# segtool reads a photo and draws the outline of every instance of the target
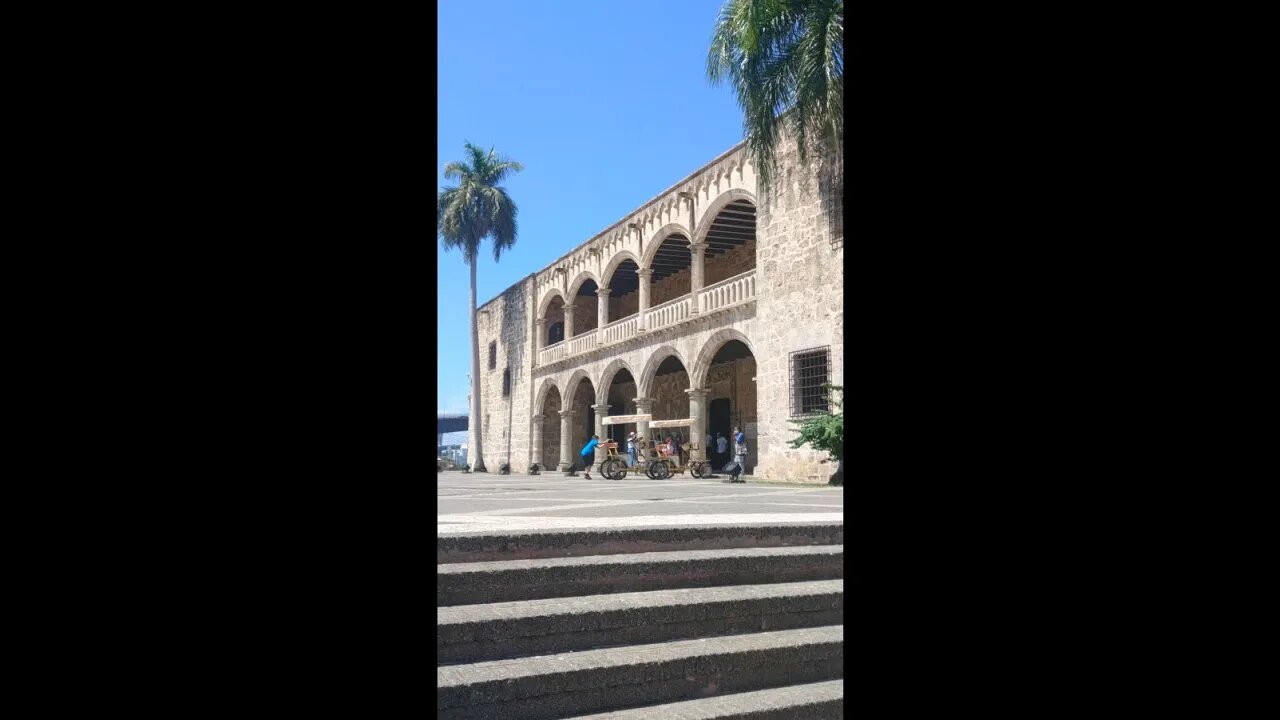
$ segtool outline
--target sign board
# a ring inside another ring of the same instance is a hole
[[[691,419],[652,420],[651,414],[639,414],[637,415],[624,415],[608,416],[602,419],[602,425],[609,425],[628,424],[640,422],[648,422],[651,429],[656,429],[678,427],[687,427],[691,425]]]
[[[601,421],[603,425],[610,425],[627,424],[651,420],[651,414],[639,414],[637,415],[617,415],[604,417]]]

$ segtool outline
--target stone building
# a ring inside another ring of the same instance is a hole
[[[472,419],[468,432],[484,432],[484,463],[493,472],[502,461],[521,473],[534,461],[547,469],[565,469],[592,434],[621,439],[630,429],[650,438],[648,425],[606,426],[600,421],[607,415],[651,414],[654,420],[689,418],[689,426],[655,431],[697,442],[696,458],[704,457],[705,436],[743,427],[749,447],[747,474],[771,480],[824,483],[835,469],[825,452],[789,448],[798,417],[827,408],[822,382],[843,385],[843,270],[842,182],[819,157],[806,170],[797,161],[794,143],[784,139],[774,188],[767,203],[758,202],[755,174],[744,143],[731,149],[479,308],[481,418]]]

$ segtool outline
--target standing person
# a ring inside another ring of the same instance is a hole
[[[628,434],[626,449],[629,460],[630,467],[635,467],[637,464],[636,443],[637,443],[636,433],[633,431]]]
[[[739,480],[739,476],[745,472],[745,465],[748,454],[745,435],[738,427],[734,427],[734,434],[735,453],[734,464],[734,470],[732,474],[732,478],[733,482],[746,482],[743,480]]]
[[[581,463],[584,470],[584,479],[591,480],[590,470],[594,462],[594,454],[596,447],[599,443],[599,437],[594,434],[580,452]]]
[[[727,441],[723,434],[718,432],[716,442],[716,464],[723,467],[727,461]]]
[[[683,440],[681,435],[678,431],[674,437],[673,449],[676,460],[677,466],[683,465],[682,457],[683,459]]]

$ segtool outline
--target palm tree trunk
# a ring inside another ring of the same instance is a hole
[[[476,291],[476,266],[478,262],[478,251],[471,257],[470,268],[470,323],[472,367],[470,427],[474,429],[474,438],[472,444],[472,472],[487,472],[483,458],[482,434],[484,427],[481,412],[480,385],[480,356],[478,330]]]

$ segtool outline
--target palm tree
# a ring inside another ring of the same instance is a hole
[[[784,119],[797,140],[800,160],[806,164],[810,141],[833,151],[838,160],[843,132],[843,0],[728,0],[720,12],[708,56],[707,73],[713,83],[729,82],[744,113],[744,132],[762,191],[768,191],[775,167],[774,154]]]
[[[483,430],[479,387],[480,375],[480,356],[477,326],[476,268],[481,242],[485,237],[491,238],[495,261],[499,260],[503,250],[513,247],[517,237],[517,207],[500,183],[511,174],[523,170],[521,163],[497,155],[492,148],[486,152],[468,142],[464,144],[468,159],[464,162],[449,162],[444,169],[444,178],[460,181],[457,186],[446,187],[438,194],[438,233],[445,249],[461,249],[464,261],[470,266],[471,402],[469,426],[475,429],[472,452],[474,459],[472,467],[474,471],[485,472],[482,441]]]

